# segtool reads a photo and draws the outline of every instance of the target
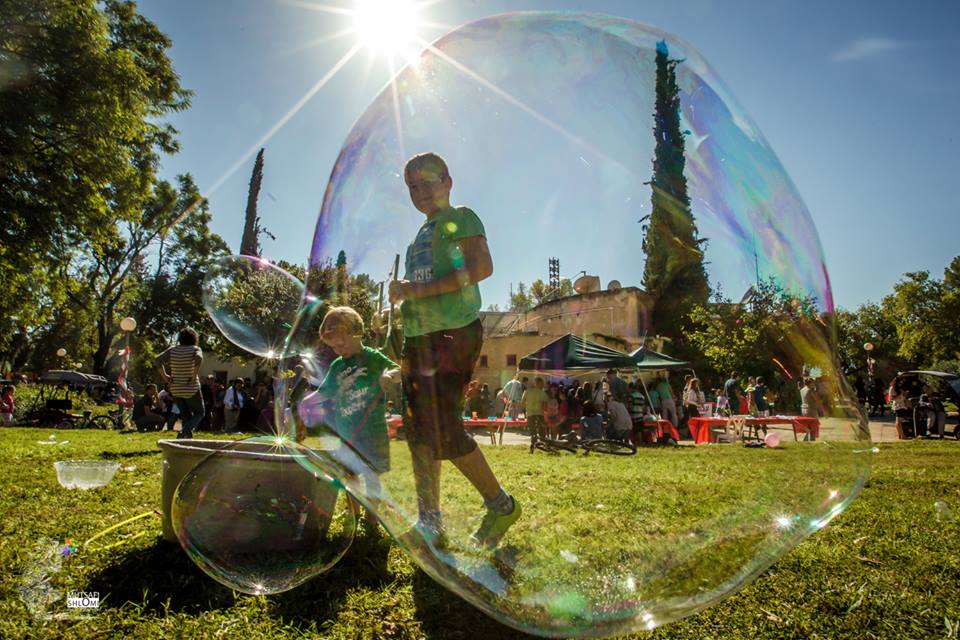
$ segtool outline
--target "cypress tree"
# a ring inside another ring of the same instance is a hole
[[[261,231],[257,214],[257,204],[263,176],[264,151],[262,147],[256,157],[248,189],[248,197],[245,215],[245,221],[239,254],[259,257],[261,249],[259,242],[259,235]]]
[[[344,250],[340,250],[336,261],[335,298],[338,304],[347,305],[349,297],[349,283],[347,269],[347,258]]]
[[[685,177],[684,138],[680,126],[680,101],[675,69],[682,61],[669,59],[666,42],[659,41],[656,53],[655,153],[653,161],[652,196],[652,213],[642,220],[647,222],[642,248],[646,256],[643,287],[653,297],[652,329],[657,334],[676,338],[682,336],[683,326],[694,304],[706,304],[710,291],[703,259],[702,244],[706,241],[700,239],[690,205]]]

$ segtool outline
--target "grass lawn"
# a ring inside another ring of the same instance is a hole
[[[7,490],[0,499],[0,591],[0,638],[220,638],[501,638],[528,637],[490,618],[431,580],[386,536],[361,535],[335,568],[294,590],[269,597],[244,596],[224,588],[196,568],[179,547],[162,541],[159,517],[142,518],[84,548],[83,541],[115,523],[159,507],[161,460],[156,434],[6,428],[1,476]],[[960,521],[938,514],[933,503],[941,501],[960,513],[960,448],[956,441],[879,444],[869,482],[847,510],[734,596],[689,618],[634,637],[665,638],[960,638]],[[776,501],[804,510],[805,482],[837,472],[815,457],[776,458],[776,453],[727,446],[644,450],[635,458],[555,458],[512,447],[485,449],[502,482],[524,502],[526,525],[510,532],[515,544],[540,550],[563,544],[567,533],[587,538],[597,508],[611,517],[603,532],[642,532],[642,539],[671,541],[673,533],[710,518],[736,500],[768,505],[770,488],[792,486],[784,479],[796,477],[796,495],[777,494]],[[68,458],[117,459],[122,468],[107,488],[90,491],[65,490],[57,484],[52,461]],[[643,558],[603,553],[605,543],[594,540],[575,549],[591,565],[628,561],[642,568]],[[65,608],[67,591],[99,592],[101,607],[83,617]],[[709,535],[699,552],[732,559],[746,538],[734,540],[730,548]],[[383,482],[402,500],[409,471],[398,463]],[[711,481],[711,500],[683,500],[707,479]],[[453,478],[445,482],[444,502],[453,510],[477,507],[458,503],[445,492],[456,489]],[[558,475],[571,479],[558,499],[548,488]],[[66,559],[56,552],[68,537],[80,547]],[[655,491],[620,492],[625,481],[659,488]],[[771,485],[743,480],[779,473],[781,477]],[[53,434],[67,445],[39,444]],[[562,582],[570,576],[548,574],[542,579]]]

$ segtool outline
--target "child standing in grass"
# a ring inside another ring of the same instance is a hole
[[[603,439],[603,420],[602,416],[598,414],[592,402],[587,401],[583,403],[583,415],[580,420],[581,430],[581,438],[585,440]]]
[[[13,417],[15,409],[14,387],[10,385],[5,385],[2,390],[2,394],[0,394],[0,423],[4,426],[9,426],[13,424]]]
[[[548,387],[547,398],[543,407],[543,416],[545,423],[548,438],[556,439],[559,434],[559,430],[564,418],[561,403],[562,399],[560,393],[558,385],[552,384]]]
[[[374,473],[364,474],[366,493],[375,511],[380,493],[379,475],[390,469],[389,444],[385,406],[385,390],[399,382],[400,373],[398,365],[377,350],[363,345],[362,338],[365,323],[353,308],[342,306],[329,309],[321,324],[320,337],[338,356],[332,363],[323,381],[315,393],[316,401],[333,400],[335,429],[345,447],[359,455]],[[376,526],[376,517],[368,511],[365,516],[369,525]],[[351,468],[353,475],[362,470]]]
[[[545,429],[544,408],[547,398],[544,388],[544,382],[542,378],[538,377],[535,381],[535,386],[527,388],[522,394],[520,402],[527,420],[528,428],[532,439],[534,435],[541,437],[545,436]],[[531,440],[531,447],[534,445]]]

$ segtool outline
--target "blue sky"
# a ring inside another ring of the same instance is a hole
[[[700,51],[764,134],[803,197],[819,233],[838,306],[850,308],[881,298],[906,271],[929,270],[937,277],[959,250],[960,213],[953,194],[960,177],[955,147],[960,139],[960,71],[960,3],[946,0],[911,3],[884,1],[867,3],[710,0],[553,2],[496,0],[439,0],[421,10],[421,16],[437,24],[420,31],[430,41],[450,28],[497,12],[526,10],[586,10],[629,18],[672,32]],[[350,18],[273,0],[142,0],[139,9],[173,39],[171,56],[184,86],[195,92],[191,109],[170,119],[180,131],[181,153],[163,160],[163,177],[190,171],[212,201],[213,230],[238,247],[254,146],[356,42],[354,37],[324,38],[351,25]],[[264,256],[305,263],[326,182],[347,132],[389,79],[383,58],[362,49],[266,142],[266,170],[260,201],[262,224],[277,236],[264,241]],[[506,302],[505,279],[484,294],[486,304]],[[326,0],[326,6],[352,8],[352,0]],[[546,279],[546,263],[537,274]]]

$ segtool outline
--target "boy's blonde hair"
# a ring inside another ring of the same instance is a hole
[[[436,174],[440,179],[446,179],[449,175],[449,171],[446,163],[438,154],[431,152],[416,155],[409,159],[405,165],[404,172],[405,176],[415,171],[426,170]]]
[[[321,324],[319,332],[321,336],[328,334],[343,328],[350,331],[351,335],[358,336],[362,335],[364,330],[364,323],[362,318],[357,311],[350,307],[346,306],[337,306],[330,309],[326,314]]]

